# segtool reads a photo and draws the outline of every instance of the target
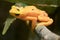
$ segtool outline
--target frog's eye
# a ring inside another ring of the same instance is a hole
[[[17,7],[15,8],[19,11],[21,10]]]
[[[21,11],[19,9],[16,10]]]

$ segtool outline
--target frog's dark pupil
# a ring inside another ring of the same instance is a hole
[[[17,9],[18,11],[20,10],[18,9]]]
[[[19,16],[19,14],[14,14],[17,16]]]

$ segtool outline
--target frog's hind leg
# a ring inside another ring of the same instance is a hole
[[[44,21],[45,22],[49,20],[51,18],[44,16],[38,16],[38,20],[40,21]]]
[[[52,24],[53,22],[53,20],[51,18],[42,16],[38,16],[38,20],[41,22],[38,22],[38,25],[43,25],[48,26]]]

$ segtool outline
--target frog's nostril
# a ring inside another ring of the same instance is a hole
[[[19,16],[19,14],[15,14],[15,16]]]

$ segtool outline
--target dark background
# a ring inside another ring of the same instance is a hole
[[[2,31],[4,26],[4,23],[7,18],[9,16],[9,10],[13,4],[16,4],[11,0],[12,2],[9,1],[5,1],[3,0],[3,1],[0,1],[0,40],[27,40],[28,39],[28,35],[30,30],[29,29],[25,22],[24,21],[20,20],[19,19],[15,20],[11,25],[7,32],[5,35],[2,35],[1,33],[2,33]],[[60,11],[59,10],[60,10],[60,7],[54,8],[54,7],[39,7],[37,6],[39,8],[46,11],[51,18],[53,18],[54,22],[52,25],[49,26],[48,28],[53,32],[57,34],[60,35]],[[60,1],[58,0],[58,4],[57,1],[56,2],[55,4],[59,5]],[[28,1],[28,4],[29,2],[32,2],[33,5],[36,2]],[[51,3],[47,3],[47,4],[54,4],[54,3],[51,2]],[[39,3],[38,1],[37,3]],[[43,2],[43,1],[42,1]],[[27,3],[27,2],[26,2]]]

